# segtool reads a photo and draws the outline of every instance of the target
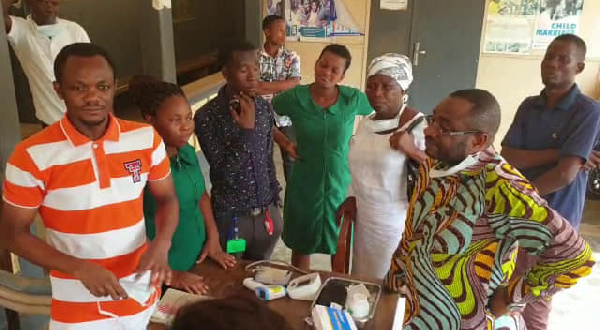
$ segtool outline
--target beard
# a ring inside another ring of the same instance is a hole
[[[466,141],[461,139],[452,149],[448,150],[445,156],[441,161],[451,166],[458,165],[466,159],[468,155],[466,149]]]
[[[466,150],[467,148],[466,140],[462,139],[464,140],[459,141],[453,146],[449,148],[444,148],[439,145],[432,140],[428,140],[430,144],[433,144],[433,148],[427,148],[426,152],[428,156],[441,162],[445,165],[450,166],[454,166],[459,164],[465,160],[468,155]]]

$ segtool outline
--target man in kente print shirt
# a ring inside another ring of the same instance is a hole
[[[391,268],[386,279],[388,287],[407,296],[404,329],[486,329],[521,330],[525,328],[518,311],[524,304],[539,299],[547,299],[560,290],[574,285],[579,278],[590,274],[594,261],[590,247],[567,222],[540,197],[535,187],[494,151],[492,144],[500,123],[500,108],[495,98],[487,91],[473,89],[453,92],[436,107],[432,116],[428,116],[428,126],[425,131],[427,160],[422,164],[408,212],[405,231],[400,244],[392,259]],[[525,275],[511,277],[518,247],[540,259]],[[410,155],[420,156],[409,134],[395,134],[393,143]]]

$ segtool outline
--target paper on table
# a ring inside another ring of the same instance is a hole
[[[405,298],[401,297],[399,297],[397,303],[396,308],[393,325],[392,330],[402,330],[403,326],[404,317],[405,311]]]
[[[159,302],[154,313],[151,318],[151,321],[156,323],[169,324],[180,308],[187,304],[201,300],[212,299],[208,296],[198,295],[170,288],[169,287]]]

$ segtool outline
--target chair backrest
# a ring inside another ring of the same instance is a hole
[[[17,256],[4,249],[0,249],[0,307],[5,308],[6,318],[8,329],[20,329],[20,313],[40,315],[50,315],[51,299],[51,286],[48,277],[40,278],[27,277],[22,275],[21,266]],[[37,216],[33,226],[35,234],[44,240],[45,234],[45,229],[39,216]]]
[[[0,258],[4,258],[4,260],[0,262],[0,270],[11,272],[14,274],[21,275],[22,273],[22,269],[19,257],[5,250],[0,251]],[[38,213],[35,218],[32,226],[34,234],[42,240],[46,240],[46,230],[42,220]],[[48,270],[43,271],[48,275]]]
[[[337,248],[336,253],[333,257],[332,266],[332,271],[339,273],[349,274],[351,265],[352,245],[353,222],[346,219],[342,219],[342,223],[337,243]]]

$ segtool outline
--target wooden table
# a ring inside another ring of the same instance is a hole
[[[253,275],[244,269],[245,263],[238,264],[234,269],[224,270],[211,261],[206,261],[192,271],[204,277],[210,289],[209,295],[216,298],[221,298],[238,295],[254,296],[254,293],[242,285],[242,280]],[[286,319],[293,329],[301,330],[308,329],[304,320],[310,313],[311,301],[299,301],[286,298],[265,302],[271,309],[283,315]],[[363,329],[370,330],[387,330],[392,328],[398,295],[394,293],[387,292],[383,290],[382,295],[377,308],[374,319],[368,322]],[[357,278],[345,275],[328,272],[320,272],[323,283],[329,277],[333,276],[357,279]],[[166,329],[163,325],[157,324],[152,324],[147,328],[150,330],[161,330]]]

